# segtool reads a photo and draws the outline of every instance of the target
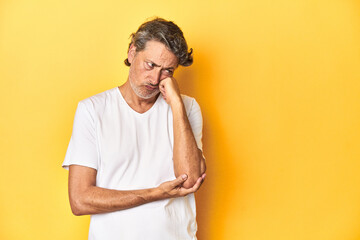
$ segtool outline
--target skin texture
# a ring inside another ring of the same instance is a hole
[[[176,179],[172,181],[168,181],[161,184],[156,188],[137,190],[123,191],[101,188],[96,186],[96,177],[97,171],[92,168],[76,165],[69,165],[69,196],[72,212],[76,215],[84,215],[111,212],[130,208],[150,202],[168,198],[181,197],[197,191],[200,187],[206,176],[205,172],[206,168],[202,153],[197,147],[186,113],[184,105],[181,99],[180,92],[176,81],[172,76],[174,71],[178,65],[178,61],[174,54],[167,49],[162,43],[154,41],[149,41],[143,51],[137,52],[135,46],[130,46],[128,54],[128,59],[131,64],[128,79],[119,89],[129,106],[139,113],[143,113],[150,109],[161,92],[165,100],[172,108],[174,123],[174,151],[173,160]]]

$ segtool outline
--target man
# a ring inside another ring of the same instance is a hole
[[[202,153],[202,118],[200,108],[195,99],[181,94],[173,74],[178,65],[187,66],[192,65],[192,49],[188,50],[187,44],[179,27],[172,22],[157,18],[141,25],[137,32],[133,34],[125,63],[129,68],[128,80],[123,85],[98,94],[79,102],[76,112],[72,134],[64,162],[62,166],[69,171],[69,196],[72,212],[76,215],[91,215],[89,239],[109,240],[116,239],[152,239],[156,240],[187,239],[196,239],[197,224],[194,193],[198,190],[205,177],[205,160]]]

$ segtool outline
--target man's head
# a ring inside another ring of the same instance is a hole
[[[159,93],[159,85],[160,81],[173,76],[173,74],[178,65],[189,66],[193,63],[192,52],[192,48],[188,53],[188,48],[182,32],[179,27],[173,23],[159,18],[157,18],[141,25],[137,32],[131,35],[132,37],[128,52],[128,57],[125,61],[125,64],[130,67],[128,80],[132,89],[137,96],[144,99],[149,99],[155,96]]]
[[[131,41],[129,45],[129,50],[133,44],[136,48],[136,52],[144,50],[148,41],[157,41],[163,43],[169,51],[171,51],[178,59],[178,64],[184,66],[190,66],[193,61],[192,52],[192,48],[188,53],[188,47],[186,41],[180,28],[175,24],[171,21],[166,20],[161,18],[156,18],[142,24],[139,28],[136,33],[131,33]],[[125,64],[130,67],[131,63],[125,58]]]

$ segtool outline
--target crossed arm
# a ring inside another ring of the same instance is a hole
[[[181,197],[197,191],[204,180],[206,168],[202,152],[197,146],[178,88],[175,79],[169,78],[162,81],[160,85],[160,89],[165,99],[172,109],[174,125],[174,145],[173,154],[174,168],[176,179],[171,181],[165,182],[154,188],[122,191],[103,188],[96,186],[96,178],[97,170],[92,168],[76,165],[69,165],[69,194],[70,204],[73,214],[78,216],[83,215],[103,213],[116,211],[134,207],[147,203],[168,198]]]
[[[203,180],[202,176],[198,179],[192,188],[186,189],[181,186],[187,178],[185,174],[172,181],[165,182],[155,188],[136,190],[121,191],[103,188],[96,186],[96,176],[97,172],[95,169],[78,165],[69,165],[69,196],[71,209],[74,215],[78,216],[83,215],[103,213],[111,212],[134,207],[147,203],[168,198],[171,198],[185,196],[198,190]]]

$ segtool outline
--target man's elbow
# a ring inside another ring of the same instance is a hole
[[[85,210],[83,202],[80,196],[75,196],[77,197],[70,197],[70,205],[72,213],[76,216],[88,215],[87,214]]]
[[[184,182],[182,186],[187,189],[192,188],[196,183],[202,175],[204,173],[196,172],[194,173],[192,173],[188,174],[188,179]]]
[[[206,171],[206,165],[205,160],[202,156],[201,161],[200,167],[201,169],[200,172],[201,170],[201,175],[203,175]]]
[[[192,188],[195,184],[198,178],[192,177],[188,177],[188,179],[184,182],[182,186],[187,189]]]
[[[71,210],[73,214],[73,215],[78,216],[84,215],[81,210],[80,203],[79,205],[78,201],[73,199],[74,200],[70,200],[70,204]]]
[[[85,214],[82,214],[79,210],[72,208],[71,208],[73,215],[77,216],[81,216]]]

